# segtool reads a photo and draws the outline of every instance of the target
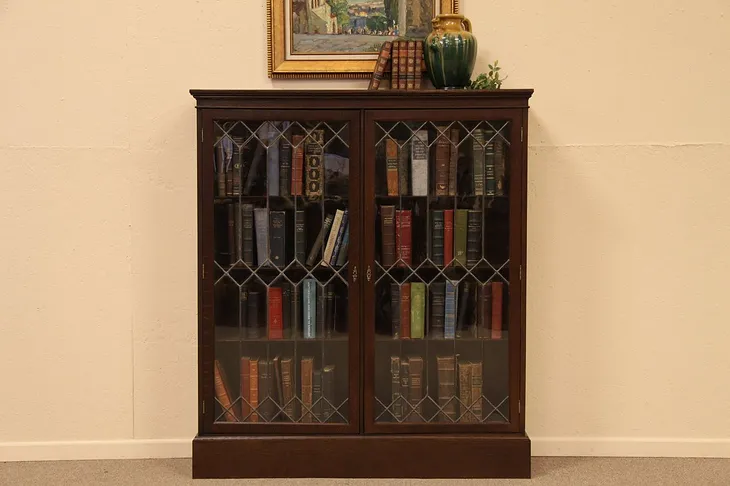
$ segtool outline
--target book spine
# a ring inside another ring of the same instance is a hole
[[[282,289],[278,287],[270,287],[268,290],[268,339],[272,340],[284,338],[283,331],[283,296]]]
[[[249,290],[248,295],[248,300],[246,324],[247,324],[246,335],[248,339],[260,339],[259,321],[258,310],[260,293],[257,291],[253,291]]]
[[[444,210],[431,210],[431,216],[432,220],[431,227],[432,225],[431,242],[432,246],[431,251],[431,258],[434,264],[440,267],[444,265],[445,255],[445,240],[444,219],[445,217]]]
[[[282,392],[282,404],[286,418],[290,421],[297,421],[294,396],[296,388],[296,384],[294,378],[293,362],[292,358],[286,358],[281,360]]]
[[[445,308],[444,331],[444,339],[455,339],[457,300],[458,281],[447,280],[445,283]]]
[[[400,380],[401,382],[400,393],[402,408],[402,421],[411,421],[412,409],[410,403],[410,364],[405,358],[400,361]]]
[[[400,291],[400,314],[401,338],[406,339],[411,339],[411,283],[402,283]]]
[[[243,204],[242,209],[243,236],[242,247],[242,258],[244,263],[249,266],[254,266],[254,209],[252,204]]]
[[[273,376],[273,389],[274,411],[273,420],[285,421],[286,419],[282,408],[284,404],[283,397],[283,387],[281,370],[280,357],[277,355],[272,361],[272,365],[271,369]]]
[[[388,138],[386,141],[386,163],[387,185],[387,192],[388,196],[397,196],[399,193],[398,154],[398,146],[395,140]]]
[[[306,196],[310,198],[318,198],[322,196],[323,192],[323,158],[324,136],[324,130],[317,129],[312,131],[305,145],[306,161],[306,172],[305,176],[306,180]]]
[[[331,227],[334,219],[334,215],[328,214],[325,218],[321,229],[311,249],[306,262],[306,266],[313,266],[315,263],[323,244],[326,235],[328,234]]]
[[[234,254],[236,261],[242,260],[243,256],[242,254],[243,250],[244,227],[243,220],[242,203],[234,203],[235,221],[235,250]]]
[[[259,401],[259,410],[261,419],[266,422],[270,422],[273,417],[273,405],[271,397],[271,361],[263,359],[259,361],[259,381],[258,385]]]
[[[481,236],[482,223],[481,219],[482,213],[480,210],[469,210],[467,216],[467,265],[470,266],[476,265],[481,259],[481,254],[482,234]]]
[[[233,195],[233,173],[232,168],[228,165],[227,170],[225,176],[225,180],[226,196],[230,196],[229,197]]]
[[[335,289],[334,284],[330,283],[325,286],[325,305],[324,320],[325,318],[324,330],[326,338],[331,338],[335,331]]]
[[[467,281],[463,283],[460,295],[460,301],[458,304],[458,308],[456,330],[456,337],[457,339],[468,336],[469,317],[469,311],[471,308],[470,304],[472,300],[473,286],[472,282]]]
[[[415,48],[415,68],[414,89],[420,90],[422,85],[423,60],[424,42],[422,41],[416,41]]]
[[[292,286],[289,282],[282,283],[282,314],[283,336],[284,339],[292,339],[293,335],[292,328],[292,310],[291,306],[292,298]]]
[[[439,422],[454,422],[456,419],[456,410],[454,397],[455,393],[455,382],[454,371],[455,358],[452,356],[444,356],[446,357],[437,356],[438,399],[440,407],[442,411],[439,415]]]
[[[399,195],[409,195],[409,188],[410,172],[409,167],[410,159],[409,144],[405,144],[398,148],[398,171],[399,181],[398,185]]]
[[[283,268],[287,265],[286,258],[286,211],[270,211],[270,257],[275,267]]]
[[[472,144],[472,163],[473,185],[473,194],[479,196],[484,195],[484,174],[485,152],[484,144],[485,142],[485,135],[483,129],[475,129],[472,134],[473,139]]]
[[[279,143],[277,139],[277,132],[276,128],[272,122],[269,122],[269,128],[267,140],[268,147],[267,150],[267,179],[268,196],[279,196],[279,174],[280,156]]]
[[[495,161],[495,145],[493,140],[494,132],[490,129],[485,131],[485,136],[486,144],[484,154],[485,190],[484,194],[487,196],[496,196],[496,184]]]
[[[348,260],[350,224],[348,223],[342,240],[342,244],[337,254],[337,259],[336,266],[341,267],[346,264]]]
[[[269,219],[268,214],[268,209],[264,208],[255,208],[254,213],[257,253],[258,266],[265,265],[269,257],[268,248],[269,241],[268,236]]]
[[[304,264],[306,260],[306,230],[305,211],[301,210],[297,210],[295,213],[295,258],[299,263]]]
[[[301,388],[302,410],[302,423],[312,423],[313,421],[312,415],[313,393],[313,358],[306,357],[301,359]]]
[[[392,42],[390,41],[386,41],[382,44],[373,74],[370,81],[368,89],[371,90],[375,90],[379,89],[386,66],[391,56]]]
[[[409,362],[410,378],[409,376],[410,386],[409,400],[413,411],[410,417],[411,422],[423,422],[422,410],[423,388],[422,384],[423,372],[423,359],[420,357],[410,357]]]
[[[401,365],[399,356],[391,356],[390,359],[391,383],[391,412],[395,421],[400,422],[402,418],[401,389],[401,384],[400,371]]]
[[[214,364],[214,386],[216,397],[220,404],[224,412],[224,422],[237,422],[238,420],[234,409],[231,395],[228,386],[225,371],[219,361],[215,359]]]
[[[217,194],[218,197],[226,197],[225,174],[225,151],[223,142],[226,138],[218,140],[215,150]]]
[[[242,330],[241,337],[248,338],[248,309],[249,293],[248,289],[245,285],[240,288],[239,303],[239,314],[241,330]]]
[[[495,183],[495,195],[500,197],[505,196],[507,192],[506,169],[506,158],[504,142],[499,135],[494,142],[494,161]]]
[[[394,41],[393,44],[391,59],[391,89],[399,89],[399,78],[400,46],[400,41]]]
[[[467,230],[468,210],[456,210],[455,213],[454,246],[454,252],[455,254],[454,259],[463,266],[467,266]]]
[[[292,289],[291,310],[291,318],[292,336],[299,336],[299,333],[302,328],[302,310],[301,287],[298,285],[293,285]]]
[[[479,286],[478,305],[478,314],[477,335],[481,338],[491,338],[492,299],[492,288],[491,283],[486,283]]]
[[[443,339],[445,334],[445,282],[436,282],[431,284],[430,319],[429,337],[433,339]]]
[[[436,166],[435,183],[435,192],[436,196],[449,196],[449,187],[451,148],[451,143],[448,128],[444,127],[438,127],[438,130],[447,134],[440,134],[437,139],[436,146],[435,162]]]
[[[250,418],[250,422],[259,422],[259,359],[250,359],[250,389],[249,393],[250,397],[250,404],[252,411]]]
[[[236,239],[236,231],[237,227],[236,222],[237,213],[236,208],[236,203],[232,204],[227,204],[226,209],[227,215],[228,245],[229,263],[232,265],[236,263],[238,259],[236,252],[237,252]]]
[[[502,282],[491,282],[492,303],[491,324],[491,338],[497,340],[502,338],[503,304],[503,290],[504,286]]]
[[[452,263],[454,256],[454,209],[444,210],[444,265],[447,266]]]
[[[471,364],[471,393],[472,409],[471,407],[473,421],[478,422],[482,422],[482,386],[483,382],[482,375],[482,363],[476,362]]]
[[[333,417],[336,405],[335,400],[335,365],[328,365],[323,368],[322,373],[322,394],[323,398],[322,403],[322,420],[326,422],[330,421]]]
[[[415,196],[428,196],[428,173],[429,169],[428,164],[429,157],[428,138],[428,130],[418,130],[411,142],[411,158],[412,194]]]
[[[398,210],[396,213],[396,257],[399,262],[397,266],[401,267],[412,266],[412,210]]]
[[[293,152],[291,142],[286,137],[282,137],[280,141],[279,153],[280,157],[279,176],[279,191],[281,196],[287,197],[291,195],[291,180],[292,158]]]
[[[448,192],[450,196],[455,196],[457,192],[458,161],[459,157],[459,129],[450,129],[450,140],[451,140],[449,157],[450,155],[449,168],[449,190]]]
[[[303,187],[304,161],[304,157],[303,136],[299,135],[292,136],[293,153],[292,157],[291,182],[291,188],[290,192],[292,196],[299,196],[303,194],[302,187]]]
[[[325,304],[326,289],[318,286],[316,294],[316,327],[315,336],[325,336],[326,330],[326,302]]]
[[[400,291],[400,284],[393,282],[390,284],[391,300],[391,319],[392,337],[396,339],[400,338],[401,332],[400,319],[401,315],[400,306],[401,302]]]
[[[425,302],[426,298],[425,293],[425,284],[421,282],[412,282],[411,287],[411,338],[416,339],[420,339],[424,338],[425,330]]]
[[[242,195],[242,174],[243,158],[242,149],[234,144],[233,155],[231,194],[234,197]]]
[[[329,260],[329,265],[333,267],[337,265],[336,264],[338,259],[339,253],[341,249],[344,237],[348,227],[348,219],[349,217],[348,210],[345,210],[343,216],[342,221],[338,230],[333,249],[332,254]]]
[[[381,261],[383,266],[387,268],[395,263],[395,206],[381,206],[381,234],[382,238]]]
[[[408,67],[408,48],[407,41],[400,41],[399,60],[399,83],[398,88],[403,90],[407,89],[407,83],[408,75],[407,77]]]
[[[258,177],[258,167],[265,154],[265,149],[263,145],[259,143],[257,145],[249,167],[243,190],[243,195],[250,195],[253,187]],[[263,139],[265,136],[265,131],[263,125],[259,130],[259,138]]]
[[[322,381],[321,370],[314,370],[312,378],[312,414],[315,421],[317,423],[321,422],[322,418]]]
[[[469,408],[472,404],[471,395],[471,364],[464,362],[458,362],[459,388],[460,410],[459,423],[472,423],[472,416]]]
[[[334,218],[327,240],[321,264],[323,266],[328,266],[331,260],[338,234],[344,219],[346,210],[337,209]]]
[[[317,284],[315,279],[305,279],[303,282],[303,293],[302,297],[303,305],[303,335],[304,339],[316,339],[316,312]]]
[[[243,422],[250,422],[251,407],[250,404],[250,357],[242,357],[240,361],[240,392],[242,400],[241,401],[241,417]]]
[[[407,43],[407,64],[406,87],[407,90],[413,90],[415,87],[415,68],[416,52],[415,41],[409,40]]]

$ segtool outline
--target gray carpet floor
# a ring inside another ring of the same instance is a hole
[[[629,485],[693,486],[730,485],[730,459],[652,458],[537,458],[533,459],[532,480],[401,480],[295,479],[247,480],[191,480],[191,460],[185,459],[33,462],[20,462],[0,463],[0,485],[68,485],[81,486],[101,484],[126,485],[188,485],[305,486],[368,486],[373,485],[396,486],[499,486],[534,485],[538,486]]]

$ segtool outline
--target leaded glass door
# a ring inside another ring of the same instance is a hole
[[[365,138],[364,261],[367,277],[364,293],[365,383],[365,430],[369,432],[432,432],[517,431],[519,426],[520,254],[520,207],[519,188],[521,183],[520,112],[506,110],[428,111],[428,117],[419,111],[372,111],[365,118]]]
[[[209,113],[205,122],[212,139],[204,141],[204,190],[203,217],[207,224],[203,237],[206,251],[204,290],[211,317],[209,343],[207,370],[213,375],[206,395],[211,405],[206,411],[206,425],[214,432],[239,433],[318,433],[359,431],[359,283],[357,276],[359,261],[359,118],[357,112],[225,111]]]

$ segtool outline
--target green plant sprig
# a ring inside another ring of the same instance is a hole
[[[501,68],[498,64],[498,60],[495,60],[493,65],[491,64],[488,65],[489,71],[488,73],[482,73],[478,75],[476,79],[471,82],[470,89],[477,90],[497,90],[501,88],[502,82],[508,77],[500,78],[500,72]]]

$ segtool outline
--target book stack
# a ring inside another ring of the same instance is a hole
[[[393,41],[387,41],[382,44],[368,89],[375,90],[379,89],[389,63],[391,67],[391,89],[420,90],[422,82],[422,74],[424,69],[423,60],[423,54],[424,44],[422,40],[408,39],[401,39]]]

